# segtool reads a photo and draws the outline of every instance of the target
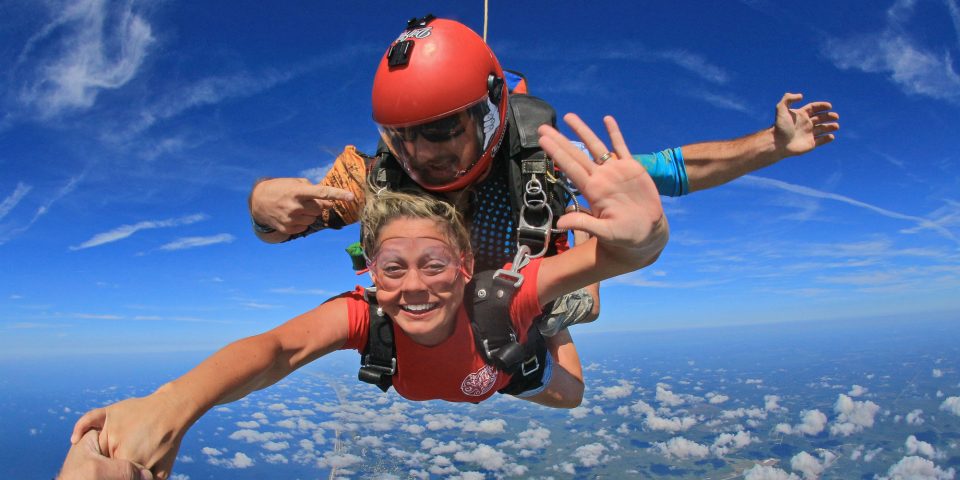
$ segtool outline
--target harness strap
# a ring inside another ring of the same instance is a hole
[[[509,174],[508,179],[513,193],[511,201],[516,217],[518,245],[529,246],[533,259],[547,254],[552,245],[551,238],[555,221],[563,211],[570,197],[568,192],[563,189],[564,180],[558,179],[553,163],[539,146],[539,135],[537,130],[542,124],[556,126],[556,112],[548,103],[539,98],[527,95],[511,95],[509,106],[509,145],[505,152],[520,162],[508,162]]]
[[[375,287],[365,288],[365,297],[370,307],[369,324],[370,324],[366,348],[361,354],[361,367],[358,374],[359,380],[376,385],[385,393],[392,385],[392,375],[396,374],[397,366],[396,351],[393,330],[392,320],[385,314],[377,303]]]
[[[523,281],[523,276],[513,271],[499,270],[477,273],[467,286],[464,299],[471,299],[465,304],[476,344],[485,362],[508,374],[527,376],[537,371],[540,367],[536,354],[536,345],[520,344],[518,335],[513,326],[510,315],[510,306],[512,299]]]

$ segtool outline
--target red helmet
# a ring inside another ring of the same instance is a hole
[[[382,58],[375,76],[372,94],[373,118],[379,126],[382,137],[411,178],[427,190],[448,191],[463,189],[476,181],[487,172],[500,145],[505,130],[507,95],[502,68],[491,50],[477,34],[460,22],[427,16],[422,19],[410,20],[408,27],[390,47]]]

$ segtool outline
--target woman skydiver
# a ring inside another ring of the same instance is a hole
[[[464,303],[464,292],[474,274],[469,237],[456,211],[446,203],[427,197],[396,193],[369,195],[363,213],[363,239],[379,308],[395,322],[397,368],[392,383],[400,395],[412,400],[482,401],[509,384],[512,375],[489,367],[475,345]],[[302,366],[338,349],[362,349],[367,339],[371,310],[360,289],[332,298],[321,305],[265,333],[234,342],[213,354],[192,370],[145,397],[128,399],[86,413],[75,425],[71,441],[75,444],[89,429],[99,430],[100,451],[109,456],[139,463],[161,478],[169,477],[180,444],[189,427],[214,406],[230,402],[275,383]],[[595,163],[553,127],[540,127],[541,144],[591,204],[594,217],[581,212],[568,213],[559,220],[558,227],[586,232],[592,237],[560,255],[530,260],[519,256],[512,272],[523,279],[509,309],[514,329],[523,338],[543,306],[564,293],[598,281],[643,268],[657,260],[668,239],[669,229],[654,183],[643,167],[633,160],[613,117],[604,118],[613,148],[612,152],[576,115],[568,114],[564,119],[599,161]],[[570,335],[565,331],[548,340],[549,359],[542,367],[540,380],[514,395],[550,407],[569,408],[579,405],[583,394],[582,369]]]

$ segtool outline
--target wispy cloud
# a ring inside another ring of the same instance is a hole
[[[31,219],[24,225],[20,227],[10,229],[0,234],[0,246],[13,238],[26,231],[36,223],[39,219],[45,215],[56,202],[73,192],[79,183],[83,180],[85,173],[81,173],[80,175],[70,178],[64,186],[49,196],[45,202],[37,209]],[[5,199],[4,204],[7,204]]]
[[[88,240],[77,246],[71,246],[69,250],[80,250],[118,241],[129,237],[138,231],[161,228],[167,228],[187,225],[202,221],[208,218],[205,214],[195,214],[173,219],[144,221],[131,225],[123,225],[109,231],[97,234]]]
[[[922,95],[960,105],[960,75],[955,71],[948,47],[944,46],[942,52],[933,51],[923,46],[910,35],[917,30],[906,25],[912,17],[916,2],[908,0],[899,0],[888,10],[887,23],[882,31],[875,33],[828,40],[824,46],[824,53],[838,68],[859,70],[870,73],[884,73],[906,93]],[[955,27],[960,30],[960,16],[955,1],[947,1],[947,6]]]
[[[946,5],[947,5],[954,28],[955,34],[957,35],[958,47],[960,49],[960,8],[955,0],[945,0]]]
[[[361,43],[316,57],[297,65],[286,68],[267,68],[256,71],[237,71],[227,74],[206,77],[170,87],[166,92],[158,95],[155,101],[140,108],[136,113],[136,118],[118,133],[112,132],[108,134],[121,141],[128,140],[147,130],[157,123],[177,116],[193,109],[251,96],[261,93],[310,72],[320,69],[335,68],[349,64],[359,58],[366,58],[373,52],[378,51],[378,47]],[[159,146],[161,148],[180,148],[181,144],[174,143]],[[175,139],[175,143],[183,139]]]
[[[32,187],[21,182],[18,182],[17,186],[11,194],[0,203],[0,219],[3,219],[29,192],[32,188]]]
[[[309,179],[315,183],[319,183],[326,175],[333,166],[333,161],[327,164],[322,166],[310,168],[302,171],[298,174],[302,177]]]
[[[732,76],[726,69],[713,63],[706,57],[698,53],[676,48],[663,48],[651,47],[641,42],[620,40],[614,43],[602,43],[572,47],[566,46],[560,47],[545,45],[533,48],[528,44],[509,42],[498,42],[494,44],[494,49],[512,58],[532,58],[536,59],[549,58],[564,58],[567,62],[594,63],[601,61],[631,61],[647,63],[667,63],[678,67],[708,82],[721,85],[729,82]]]
[[[685,50],[669,50],[665,51],[657,52],[653,56],[663,59],[699,76],[704,79],[712,83],[721,84],[725,84],[729,82],[730,76],[724,69],[709,62],[709,60],[702,56]]]
[[[865,209],[889,218],[908,221],[914,223],[915,227],[904,231],[904,233],[913,233],[918,230],[929,229],[954,242],[960,244],[960,240],[949,230],[939,223],[925,218],[899,213],[863,202],[846,196],[817,190],[809,187],[789,183],[778,180],[750,175],[746,175],[737,182],[746,185],[767,188],[773,188],[804,196],[837,201],[853,206]]]
[[[166,244],[160,247],[161,250],[170,251],[182,250],[187,249],[224,243],[230,243],[236,239],[233,235],[224,233],[216,235],[203,237],[189,237],[181,238]]]
[[[677,91],[681,94],[693,98],[699,99],[713,106],[718,108],[736,111],[744,113],[752,113],[752,111],[742,100],[731,95],[725,95],[707,91],[702,89],[685,89]]]
[[[131,1],[116,8],[113,3],[100,0],[77,0],[65,5],[59,15],[30,38],[20,53],[16,67],[20,77],[25,79],[20,88],[17,100],[33,114],[43,119],[57,116],[67,111],[85,109],[94,105],[100,91],[121,87],[130,81],[140,68],[154,39],[150,26],[141,15],[135,13]]]

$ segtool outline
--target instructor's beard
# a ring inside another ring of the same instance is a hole
[[[440,186],[448,184],[460,176],[466,171],[460,167],[460,158],[454,154],[443,154],[422,162],[416,162],[411,168],[419,182],[425,186]]]

